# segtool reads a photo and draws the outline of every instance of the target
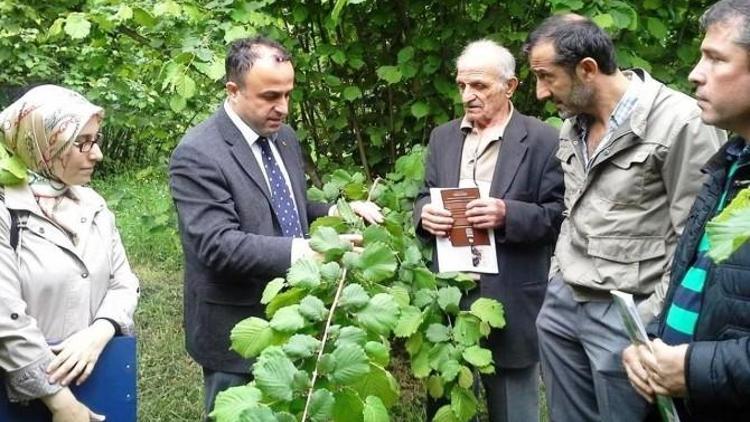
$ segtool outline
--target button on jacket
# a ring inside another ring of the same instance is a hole
[[[122,334],[131,334],[133,330],[133,316],[138,296],[138,281],[129,266],[112,214],[106,207],[104,200],[90,188],[71,187],[86,211],[81,220],[76,243],[60,228],[44,216],[27,185],[4,188],[5,201],[0,203],[0,319],[0,366],[4,370],[10,400],[27,400],[53,393],[62,387],[48,384],[44,371],[53,356],[47,343],[58,343],[80,330],[86,328],[97,318],[106,318],[117,323]],[[15,252],[10,245],[10,208],[20,217],[19,239]]]
[[[576,299],[582,301],[609,298],[608,291],[615,289],[650,297],[639,305],[643,317],[651,319],[658,313],[668,284],[670,261],[690,208],[703,180],[700,169],[726,140],[726,133],[701,122],[699,109],[694,100],[665,86],[640,69],[634,71],[643,79],[638,101],[629,119],[622,124],[586,167],[583,156],[585,146],[579,138],[576,118],[568,119],[561,129],[561,139],[557,155],[564,170],[566,217],[562,225],[553,260],[551,274],[560,271],[565,282],[572,286]]]

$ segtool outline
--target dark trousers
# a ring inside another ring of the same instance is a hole
[[[216,371],[203,367],[204,387],[204,407],[206,415],[205,421],[209,420],[208,416],[213,409],[216,397],[219,393],[231,387],[245,385],[252,380],[252,375],[248,374],[242,374]]]

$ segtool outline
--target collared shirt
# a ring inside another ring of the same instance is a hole
[[[248,144],[263,175],[270,192],[273,194],[263,163],[262,156],[262,151],[260,147],[256,142],[260,136],[241,119],[228,103],[225,100],[224,108],[230,119],[239,130]],[[275,142],[278,135],[274,134],[268,137],[269,141],[268,143],[275,159],[282,173],[287,185],[289,192],[293,192],[291,182],[283,161],[276,147]],[[292,200],[297,211],[296,198],[292,194]]]
[[[628,120],[638,101],[641,87],[643,82],[638,75],[631,71],[624,71],[623,73],[630,81],[628,87],[610,115],[605,133],[598,145],[592,157],[589,157],[587,145],[587,141],[589,125],[589,120],[584,118],[579,119],[578,133],[581,143],[582,155],[586,164],[587,168],[600,151],[610,142],[614,133],[622,124]]]
[[[509,102],[509,113],[503,122],[486,128],[481,133],[465,115],[460,126],[461,130],[466,134],[462,151],[459,179],[459,187],[479,187],[480,197],[488,197],[496,166],[502,140],[506,127],[514,112],[513,104]],[[467,272],[469,276],[477,281],[481,278],[479,273]]]
[[[507,125],[511,118],[514,111],[513,105],[509,102],[509,113],[504,121],[496,125],[484,129],[481,134],[465,116],[461,123],[461,130],[467,133],[462,152],[459,181],[459,187],[481,187],[480,191],[487,193],[493,179],[502,139]]]

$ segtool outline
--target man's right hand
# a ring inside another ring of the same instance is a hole
[[[423,228],[428,232],[438,237],[446,237],[453,224],[453,219],[450,212],[443,208],[438,207],[430,203],[425,205],[422,209],[421,216],[421,223]]]
[[[655,395],[649,381],[649,375],[641,359],[647,358],[643,354],[651,354],[646,345],[641,345],[637,346],[631,345],[622,351],[622,362],[630,382],[636,392],[650,403],[653,403]]]
[[[50,411],[53,422],[94,422],[105,421],[105,416],[94,413],[83,404],[79,402],[68,388],[63,389],[54,394],[41,398]]]

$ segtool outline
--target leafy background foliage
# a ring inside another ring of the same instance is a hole
[[[227,41],[262,32],[280,40],[293,53],[297,76],[290,121],[304,141],[308,176],[320,187],[323,176],[338,168],[360,168],[368,179],[392,170],[397,158],[415,144],[425,144],[431,128],[462,113],[454,81],[454,60],[466,42],[487,36],[507,46],[519,59],[519,74],[522,84],[514,100],[518,108],[526,113],[556,120],[552,106],[538,103],[534,97],[534,82],[519,51],[528,31],[551,13],[574,11],[590,16],[614,35],[622,67],[643,66],[661,80],[688,91],[686,75],[697,58],[699,39],[697,17],[710,1],[680,0],[589,1],[577,0],[445,0],[440,2],[423,0],[271,0],[249,1],[217,0],[85,0],[30,1],[0,0],[0,106],[14,93],[14,88],[36,82],[54,82],[73,87],[107,109],[107,171],[164,163],[184,131],[213,111],[223,96],[223,58]]]

